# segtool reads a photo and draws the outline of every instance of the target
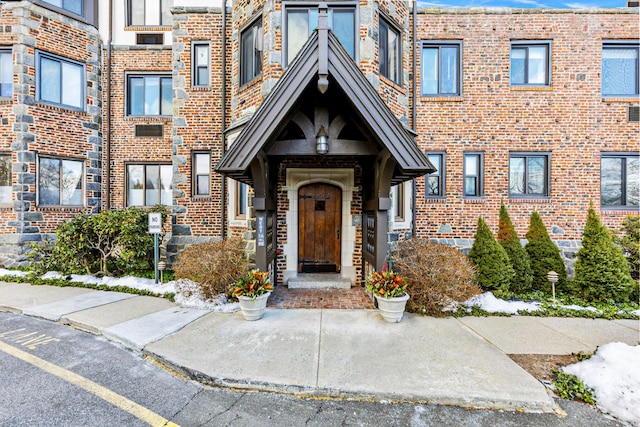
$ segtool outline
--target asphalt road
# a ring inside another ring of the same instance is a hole
[[[148,425],[213,426],[509,426],[564,426],[597,427],[620,426],[592,407],[574,402],[559,401],[566,415],[542,414],[528,414],[501,411],[471,410],[454,407],[304,398],[272,393],[246,392],[212,388],[178,376],[149,361],[102,338],[55,323],[7,313],[0,313],[0,426],[144,426]]]

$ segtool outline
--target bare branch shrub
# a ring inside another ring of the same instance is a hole
[[[181,253],[172,265],[176,279],[189,279],[199,284],[203,295],[207,300],[217,298],[219,294],[228,293],[231,286],[248,271],[248,261],[246,256],[242,239],[238,237],[209,242],[191,246]]]
[[[397,251],[393,253],[394,270],[399,270],[408,284],[406,292],[411,296],[405,309],[410,312],[439,317],[448,316],[443,310],[456,302],[463,302],[475,295],[481,294],[481,290],[476,281],[476,272],[472,262],[466,255],[454,247],[430,241],[426,239],[412,238],[399,243]]]

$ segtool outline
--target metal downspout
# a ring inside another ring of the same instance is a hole
[[[226,21],[227,17],[226,12],[227,4],[227,0],[225,0],[222,9],[222,70],[221,74],[222,78],[222,112],[221,116],[222,124],[222,130],[221,134],[222,144],[222,157],[226,152],[226,144],[224,131],[226,127],[226,52],[227,48],[226,25]],[[221,202],[221,225],[222,229],[221,234],[222,239],[226,239],[226,205],[227,201],[226,192],[226,177],[222,176],[222,182],[221,189],[222,187]]]
[[[113,0],[109,0],[108,36],[107,45],[107,107],[106,130],[105,155],[106,166],[104,169],[105,173],[105,177],[104,181],[105,185],[105,195],[106,209],[111,209],[111,187],[110,183],[111,171],[111,91],[112,59],[112,38],[113,16]]]
[[[412,42],[413,46],[412,53],[412,130],[415,132],[417,128],[416,122],[417,118],[416,99],[416,90],[417,86],[416,81],[416,74],[417,70],[416,63],[417,40],[416,42],[417,28],[417,0],[414,0],[412,11],[413,20],[412,27]],[[416,179],[412,178],[412,209],[411,232],[413,238],[416,234]]]

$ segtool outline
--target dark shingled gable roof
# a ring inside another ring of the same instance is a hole
[[[386,148],[397,162],[396,170],[393,182],[397,183],[435,171],[424,153],[416,146],[414,134],[402,124],[388,107],[331,31],[329,31],[328,44],[328,70],[332,83],[337,84],[346,95],[353,106],[355,114],[360,117],[380,146]],[[244,128],[236,140],[217,165],[216,170],[223,174],[242,181],[250,181],[250,163],[272,138],[279,126],[289,115],[312,80],[318,79],[319,53],[319,38],[316,30],[290,65],[269,95]]]

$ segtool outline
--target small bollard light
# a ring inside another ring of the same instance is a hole
[[[163,271],[166,270],[166,262],[164,261],[159,261],[158,264],[158,269],[160,273],[160,282],[164,281],[163,280]]]
[[[556,305],[555,288],[555,284],[558,280],[558,274],[554,271],[549,271],[547,275],[548,279],[551,282],[552,286],[553,302],[554,308]]]

